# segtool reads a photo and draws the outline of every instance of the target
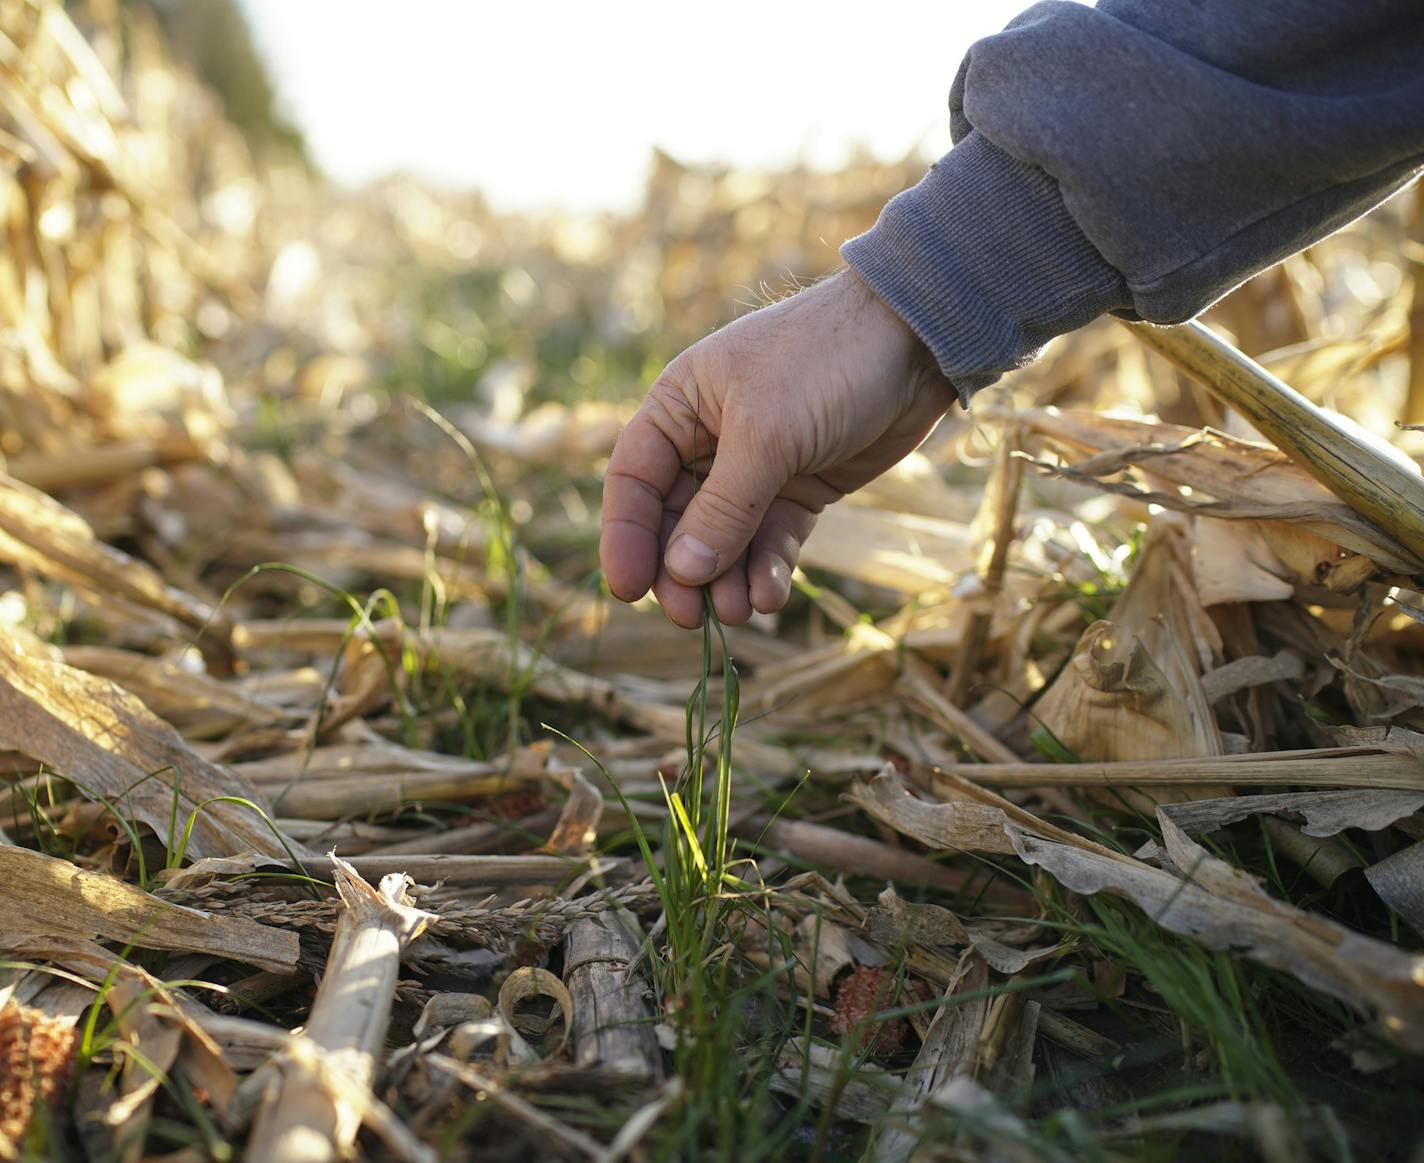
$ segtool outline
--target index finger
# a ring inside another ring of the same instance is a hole
[[[605,472],[599,558],[611,592],[622,601],[635,601],[646,594],[656,577],[661,553],[661,536],[664,506],[682,470],[682,456],[674,443],[653,418],[651,403],[646,401],[618,438]]]

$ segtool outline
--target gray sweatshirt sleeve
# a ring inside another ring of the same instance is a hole
[[[842,257],[921,336],[963,398],[1032,358],[1047,340],[1108,312],[1165,324],[1189,318],[1255,273],[1343,226],[1406,184],[1424,168],[1424,0],[1102,0],[1094,9],[1064,0],[1046,0],[969,50],[950,94],[952,149],[919,184],[890,201],[873,230],[845,244]]]

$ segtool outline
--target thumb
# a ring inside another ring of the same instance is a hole
[[[686,585],[701,585],[717,578],[739,558],[759,528],[771,503],[790,478],[790,474],[749,441],[721,441],[707,477],[688,504],[669,540],[664,564],[674,580]]]

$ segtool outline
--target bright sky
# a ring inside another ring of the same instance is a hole
[[[285,107],[306,133],[319,163],[337,179],[355,183],[400,168],[452,185],[480,187],[500,208],[606,208],[635,204],[654,144],[687,161],[724,161],[751,166],[781,164],[799,157],[832,167],[859,143],[890,159],[918,146],[935,154],[948,148],[946,98],[957,66],[968,44],[1003,27],[1029,0],[873,0],[852,5],[798,0],[717,0],[698,4],[645,0],[242,0]]]

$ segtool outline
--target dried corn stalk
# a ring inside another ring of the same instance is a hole
[[[413,907],[405,875],[394,873],[383,879],[379,892],[371,888],[350,866],[339,863],[334,877],[345,907],[305,1033],[293,1041],[271,1065],[264,1100],[247,1147],[246,1158],[263,1163],[290,1163],[340,1158],[350,1150],[360,1125],[380,1104],[370,1092],[387,1025],[402,954],[434,917]]]

